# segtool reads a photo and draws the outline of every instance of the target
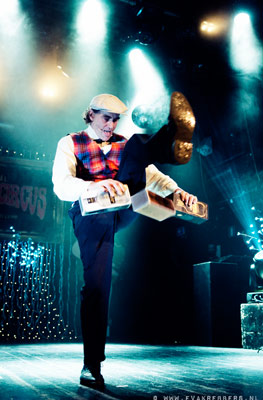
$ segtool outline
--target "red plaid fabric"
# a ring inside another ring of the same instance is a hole
[[[124,137],[113,133],[113,141],[111,144],[111,150],[105,155],[97,143],[89,137],[86,132],[82,131],[82,132],[71,134],[74,145],[74,153],[77,160],[76,176],[84,180],[88,180],[97,181],[109,178],[114,179],[118,171],[123,150],[127,141]]]

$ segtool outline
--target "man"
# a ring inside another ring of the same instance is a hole
[[[53,167],[53,175],[54,191],[61,200],[74,202],[69,212],[78,241],[84,270],[84,285],[81,292],[81,321],[84,349],[84,364],[79,381],[83,384],[93,384],[103,386],[104,382],[100,366],[105,357],[105,348],[109,295],[110,291],[114,238],[115,233],[120,229],[128,225],[136,216],[131,209],[119,211],[108,212],[82,217],[78,200],[83,191],[91,190],[97,192],[109,192],[111,196],[124,194],[124,184],[128,185],[130,191],[132,195],[145,187],[164,197],[175,192],[179,192],[183,201],[190,206],[197,201],[196,197],[180,189],[171,178],[161,173],[153,164],[155,162],[177,164],[184,164],[190,160],[192,149],[191,140],[195,124],[194,116],[190,105],[181,93],[173,92],[171,100],[169,123],[154,135],[134,135],[127,141],[124,137],[114,133],[121,114],[126,112],[127,108],[123,102],[115,96],[108,94],[101,94],[92,99],[89,107],[84,114],[84,119],[88,126],[86,130],[68,135],[59,141]]]

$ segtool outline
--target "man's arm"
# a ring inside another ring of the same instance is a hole
[[[91,182],[87,182],[83,180],[76,177],[76,159],[74,153],[74,145],[71,137],[68,135],[60,140],[58,144],[54,162],[53,166],[52,181],[54,185],[54,191],[57,196],[62,200],[67,201],[76,201],[79,197],[82,192],[88,188]]]
[[[160,171],[152,164],[146,168],[146,189],[151,191],[161,196],[162,197],[166,197],[171,194],[175,192],[180,194],[182,200],[189,206],[197,202],[197,197],[187,192],[180,188],[174,180],[167,175],[164,174]]]
[[[175,192],[175,191],[179,189],[178,185],[177,184],[174,180],[157,169],[157,167],[152,164],[146,168],[146,189],[155,193],[162,197],[166,197],[170,194]]]

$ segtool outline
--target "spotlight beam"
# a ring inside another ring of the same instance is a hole
[[[105,8],[99,0],[86,0],[83,4],[79,12],[77,19],[77,28],[79,35],[80,39],[92,45],[97,45],[102,42],[106,34],[106,21]]]
[[[262,56],[262,47],[260,43],[255,34],[250,17],[247,13],[239,13],[234,19],[232,28],[230,50],[230,60],[232,65],[235,70],[243,72],[247,74],[255,74],[259,73],[263,65]]]

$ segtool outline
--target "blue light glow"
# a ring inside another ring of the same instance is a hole
[[[134,80],[136,92],[136,97],[133,101],[137,104],[150,104],[154,102],[159,98],[166,93],[163,81],[160,74],[146,55],[139,49],[134,49],[130,51],[129,56],[131,66],[132,74]]]
[[[134,108],[140,106],[151,109],[151,113],[158,115],[160,126],[167,122],[169,111],[169,106],[170,98],[167,89],[164,84],[161,74],[147,55],[141,50],[136,48],[129,51],[129,58],[132,76],[134,84],[134,96],[128,110],[132,112]],[[138,128],[131,120],[131,123],[126,123],[124,129],[128,137],[132,135],[134,132],[138,132]],[[155,113],[153,110],[159,110]]]
[[[99,0],[86,0],[83,4],[79,12],[77,19],[77,28],[80,38],[87,43],[96,45],[102,42],[105,36],[106,32],[106,21],[105,8]]]
[[[245,27],[250,24],[250,19],[249,14],[245,13],[246,12],[242,12],[238,14],[237,14],[234,19],[234,23],[237,24],[238,27],[241,31],[243,27]]]
[[[252,25],[250,16],[246,13],[241,12],[234,19],[232,29],[230,51],[230,57],[232,65],[235,70],[241,71],[248,74],[252,74],[259,73],[263,63],[262,60],[262,48],[259,41],[256,36]]]
[[[211,176],[211,178],[224,196],[227,199],[231,198],[230,206],[244,230],[244,233],[239,232],[239,236],[245,236],[247,245],[250,245],[249,249],[254,250],[261,250],[261,241],[257,242],[260,239],[258,234],[255,230],[255,226],[253,222],[255,218],[254,213],[251,209],[251,200],[249,195],[242,184],[242,180],[234,164],[230,167],[219,172],[218,167],[214,166],[219,164],[219,160],[214,155],[214,161],[210,160],[209,163],[209,169]]]

